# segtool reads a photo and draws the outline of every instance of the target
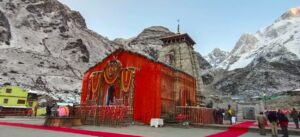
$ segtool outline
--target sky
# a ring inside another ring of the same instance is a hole
[[[177,29],[177,20],[180,19],[180,27],[181,33],[188,33],[197,44],[195,45],[194,49],[204,55],[206,55],[214,49],[219,48],[227,51],[231,51],[242,34],[247,33],[254,33],[259,30],[270,25],[280,16],[290,8],[300,6],[300,0],[214,0],[143,0],[58,0],[67,5],[73,10],[79,11],[86,21],[88,28],[112,40],[116,38],[129,38],[137,36],[145,28],[152,26],[163,26],[168,28],[175,33]]]

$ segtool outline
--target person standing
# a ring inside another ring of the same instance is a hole
[[[267,116],[271,126],[272,136],[273,137],[277,137],[278,135],[277,124],[278,120],[276,111],[269,111]]]
[[[218,123],[219,124],[223,124],[223,113],[221,108],[219,108],[218,112],[217,110]]]
[[[217,109],[213,109],[213,116],[215,123],[215,124],[219,124],[218,121]]]
[[[51,110],[50,108],[51,112],[51,116],[53,117],[57,117],[58,115],[58,114],[57,110],[59,106],[55,103],[51,106]]]
[[[49,117],[51,116],[51,108],[50,104],[47,104],[46,109],[46,116]]]
[[[227,112],[226,110],[227,113],[228,119],[229,117],[230,125],[232,125],[232,121],[233,111],[230,104],[229,106],[228,104]]]
[[[37,116],[38,104],[36,104],[34,108],[34,116],[36,117]]]
[[[293,108],[291,113],[290,116],[293,120],[295,124],[297,129],[299,129],[299,114],[295,108]]]
[[[267,121],[266,117],[264,116],[263,112],[260,112],[258,116],[257,117],[258,124],[260,131],[260,135],[266,135],[265,126],[265,125]]]
[[[299,122],[300,120],[300,112],[299,110],[298,117]]]
[[[282,130],[283,136],[284,137],[288,137],[288,123],[289,123],[288,119],[284,113],[280,110],[278,110],[278,116],[279,124]]]

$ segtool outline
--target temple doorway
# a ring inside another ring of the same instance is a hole
[[[107,89],[107,93],[105,97],[105,105],[111,105],[115,104],[115,89],[114,85],[113,85],[109,86],[109,88]]]

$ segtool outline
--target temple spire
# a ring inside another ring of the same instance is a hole
[[[178,18],[177,23],[178,23],[177,26],[177,34],[180,34],[180,20]]]

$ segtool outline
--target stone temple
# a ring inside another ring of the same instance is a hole
[[[197,57],[193,48],[193,47],[196,43],[193,40],[187,33],[181,34],[180,35],[179,29],[179,25],[177,34],[170,36],[162,38],[161,39],[163,42],[162,48],[160,51],[158,59],[161,62],[163,62],[175,68],[183,71],[195,77],[197,82],[196,83],[196,89],[197,105],[204,105],[201,103],[203,95],[201,93],[203,85],[203,83],[201,77],[200,63],[197,61]]]

